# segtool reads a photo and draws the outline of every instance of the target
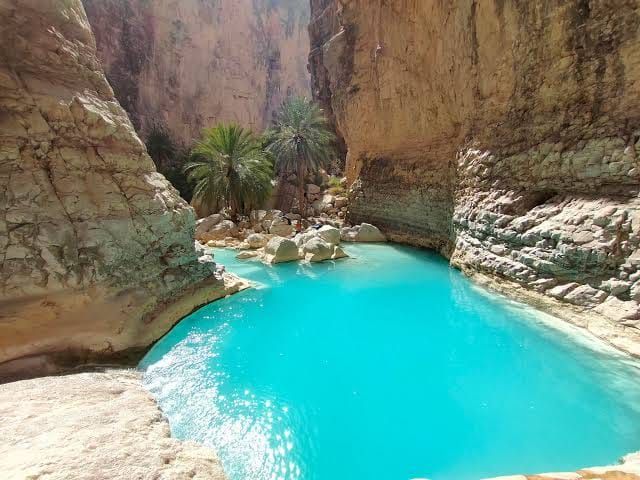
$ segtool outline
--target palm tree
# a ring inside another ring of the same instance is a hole
[[[203,132],[203,138],[197,143],[192,151],[192,160],[185,168],[189,180],[195,182],[193,197],[200,205],[211,213],[223,206],[228,208],[233,216],[239,213],[247,213],[253,208],[259,208],[266,200],[271,192],[273,175],[273,166],[260,142],[251,131],[234,124],[221,124]]]
[[[305,216],[306,208],[304,189],[304,183],[307,174],[316,172],[327,165],[334,154],[335,136],[331,131],[328,122],[321,109],[306,98],[293,98],[286,101],[277,115],[274,127],[268,134],[269,142],[267,149],[275,158],[276,168],[281,174],[295,171],[298,183],[298,206],[301,215]]]

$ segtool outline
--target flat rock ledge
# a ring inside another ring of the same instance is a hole
[[[525,475],[517,475],[500,477],[489,480],[585,480],[589,479],[594,480],[640,480],[640,452],[623,457],[619,465],[614,466],[596,467],[584,469],[577,472],[549,473],[529,476]]]
[[[222,480],[226,478],[221,464],[214,452],[193,442],[183,442],[171,437],[169,424],[153,398],[142,386],[140,373],[132,370],[105,370],[105,371],[46,377],[0,385],[0,469],[3,480],[31,479],[64,480],[80,479],[85,480],[136,479],[179,480],[183,479]]]
[[[0,356],[0,383],[68,372],[72,371],[82,365],[118,365],[124,367],[135,366],[151,345],[165,334],[183,318],[199,308],[210,303],[237,293],[251,287],[250,282],[230,272],[220,272],[206,280],[183,290],[182,295],[173,301],[160,303],[149,316],[151,320],[139,329],[119,326],[110,321],[95,321],[103,311],[91,311],[85,315],[76,315],[63,309],[58,313],[57,322],[46,322],[38,324],[37,339],[32,341],[44,350],[42,354],[20,357],[5,363]],[[0,336],[0,354],[6,345],[11,346],[11,330],[6,328],[7,337]],[[104,310],[104,304],[99,306]]]

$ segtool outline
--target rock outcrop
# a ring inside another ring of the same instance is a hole
[[[169,424],[151,396],[141,385],[139,372],[110,370],[108,371],[39,378],[0,385],[0,438],[0,469],[4,480],[35,479],[63,480],[80,479],[119,480],[124,479],[225,480],[223,468],[214,452],[192,442],[184,442],[171,438]]]
[[[62,364],[90,361],[142,349],[164,334],[176,321],[196,307],[241,287],[237,280],[215,278],[213,264],[199,261],[193,242],[196,215],[155,168],[124,110],[119,105],[100,67],[91,30],[79,0],[0,0],[0,38],[3,48],[0,55],[0,378],[53,371]]]
[[[181,0],[83,0],[98,45],[98,55],[118,99],[130,116],[136,129],[144,135],[155,122],[167,128],[175,138],[188,144],[200,135],[200,130],[221,121],[236,121],[247,127],[261,129],[269,123],[273,112],[287,96],[292,94],[309,96],[309,76],[306,65],[309,46],[307,28],[309,13],[309,0],[245,0],[223,1]]]
[[[348,148],[347,173],[352,190],[348,215],[351,223],[370,222],[381,227],[390,239],[438,249],[464,271],[579,324],[619,348],[640,356],[640,134],[640,0],[590,0],[518,2],[509,0],[426,2],[412,1],[312,0],[310,69],[315,97],[325,105]]]

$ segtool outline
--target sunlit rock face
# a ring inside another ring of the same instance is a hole
[[[201,129],[221,121],[235,121],[258,130],[268,125],[274,111],[289,94],[310,96],[309,75],[306,67],[309,48],[308,32],[309,0],[236,0],[230,1],[208,0],[83,0],[98,45],[98,55],[118,99],[130,116],[137,131],[144,135],[154,123],[166,126],[177,139],[187,143],[199,136]]]
[[[0,414],[4,420],[0,425],[0,434],[2,438],[0,465],[4,479],[46,478],[52,480],[66,480],[76,478],[111,480],[151,478],[178,480],[204,479],[209,480],[226,480],[222,465],[214,452],[193,442],[183,442],[173,438],[166,418],[147,390],[142,386],[138,372],[123,370],[106,371],[47,377],[21,381],[0,385]]]
[[[314,95],[325,104],[348,148],[347,172],[354,191],[349,213],[353,222],[368,221],[381,227],[392,239],[439,249],[468,274],[484,274],[490,283],[555,310],[625,350],[640,354],[640,282],[640,204],[637,197],[640,184],[640,2],[636,0],[519,2],[508,0],[431,2],[342,0],[312,0],[310,68]]]
[[[191,309],[225,293],[225,283],[212,275],[213,264],[200,263],[193,244],[195,213],[155,169],[124,110],[117,102],[96,58],[95,43],[80,0],[0,0],[0,40],[5,47],[0,56],[0,380],[11,375],[28,375],[54,370],[60,365],[108,357],[149,345]]]

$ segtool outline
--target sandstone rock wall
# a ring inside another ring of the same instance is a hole
[[[272,118],[272,112],[291,94],[309,96],[309,76],[306,65],[309,46],[307,28],[309,13],[308,0],[237,0],[229,1],[199,0],[83,0],[98,45],[98,55],[118,99],[130,116],[136,129],[144,135],[155,122],[167,126],[177,139],[187,143],[199,136],[201,129],[221,121],[234,121],[255,129],[263,129]]]
[[[156,169],[102,73],[90,27],[79,0],[0,0],[0,75],[0,379],[13,374],[34,374],[57,368],[58,363],[86,361],[144,347],[167,331],[173,323],[196,307],[225,293],[225,282],[213,275],[213,264],[200,263],[192,242],[196,215]]]
[[[640,263],[640,205],[638,199],[640,177],[640,0],[543,0],[534,2],[458,0],[443,2],[336,0],[312,0],[312,50],[310,60],[315,96],[328,106],[348,147],[347,172],[354,191],[349,214],[354,222],[369,221],[382,227],[393,239],[435,248],[451,258],[453,264],[506,291],[553,310],[625,350],[640,356]]]

